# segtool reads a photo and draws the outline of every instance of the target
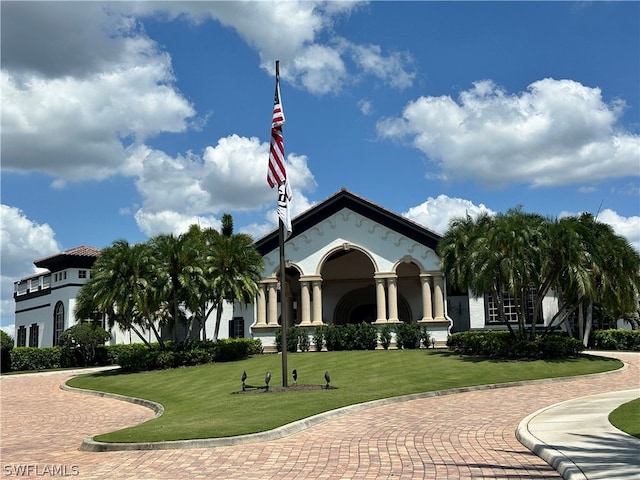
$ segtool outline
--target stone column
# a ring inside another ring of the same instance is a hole
[[[445,320],[444,311],[444,279],[443,274],[437,272],[434,276],[434,320],[439,321]]]
[[[432,300],[431,287],[430,283],[431,275],[429,274],[420,274],[420,277],[422,289],[422,298],[423,314],[422,321],[429,321],[433,320],[432,307]]]
[[[304,280],[300,279],[301,291],[301,311],[300,309],[301,316],[301,320],[300,325],[311,325],[310,299],[309,286],[309,281]]]
[[[386,310],[386,294],[385,290],[386,276],[379,276],[379,273],[374,274],[374,278],[376,285],[376,296],[377,318],[375,322],[377,324],[382,324],[387,323]]]
[[[397,280],[397,275],[388,278],[387,280],[388,296],[389,314],[388,323],[396,323],[400,321],[398,318],[398,303]],[[406,319],[409,323],[412,319]]]
[[[278,326],[277,291],[277,279],[273,278],[268,280],[267,287],[267,293],[268,291],[267,300],[267,325],[273,327]]]
[[[266,287],[264,283],[260,283],[257,295],[256,322],[256,327],[266,327],[266,302],[265,289]]]
[[[317,278],[312,281],[312,287],[313,309],[312,323],[316,326],[322,325],[324,324],[322,316],[323,315],[322,306],[322,278]]]

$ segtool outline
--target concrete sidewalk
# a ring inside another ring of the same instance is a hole
[[[527,417],[519,424],[516,435],[519,441],[537,455],[546,461],[561,474],[565,480],[625,480],[640,479],[640,440],[617,429],[608,421],[608,415],[620,405],[640,397],[640,389],[611,392],[573,399],[541,409]]]

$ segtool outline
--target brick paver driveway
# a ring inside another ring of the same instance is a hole
[[[94,453],[77,451],[83,438],[137,423],[153,417],[146,408],[118,401],[59,390],[58,386],[70,376],[67,372],[49,375],[2,377],[1,382],[1,476],[8,478],[15,476],[42,478],[68,476],[77,478],[136,479],[337,479],[559,479],[559,474],[520,444],[515,437],[515,430],[521,419],[543,407],[572,398],[637,387],[640,382],[640,354],[611,353],[629,364],[629,369],[613,374],[434,397],[374,408],[340,417],[280,440],[229,447],[202,449]]]

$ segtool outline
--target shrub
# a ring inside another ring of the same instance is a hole
[[[58,368],[62,366],[61,360],[62,356],[60,347],[46,347],[42,348],[32,347],[18,347],[11,350],[11,369],[15,371],[34,370],[42,370]]]
[[[381,346],[386,350],[388,349],[391,343],[392,337],[392,330],[390,325],[385,325],[381,327],[380,334],[379,334]]]
[[[580,354],[584,349],[583,343],[578,339],[570,337],[566,335],[556,334],[558,335],[551,335],[544,339],[539,345],[542,358],[553,358],[574,357]]]
[[[110,339],[110,334],[97,324],[81,322],[71,327],[62,332],[59,339],[59,345],[62,350],[63,362],[67,366],[83,366],[96,365],[97,353],[97,348]]]
[[[0,330],[0,372],[7,372],[11,370],[11,351],[14,345],[14,339],[4,331]]]
[[[394,326],[396,334],[396,344],[398,349],[414,349],[419,348],[421,337],[420,327],[415,323],[410,323],[400,322]]]
[[[123,370],[133,372],[143,371],[156,369],[157,365],[157,359],[159,352],[153,348],[150,348],[143,344],[131,344],[127,345],[122,345],[117,357],[117,363]]]
[[[298,328],[298,335],[297,333],[298,341],[298,347],[300,351],[305,352],[309,351],[309,350],[311,343],[309,339],[309,336],[305,328],[299,327]]]
[[[294,325],[287,330],[287,352],[296,352],[298,348],[299,334],[298,327]],[[275,342],[277,351],[280,352],[282,351],[282,331],[281,327],[278,327],[275,332]]]
[[[366,322],[362,322],[356,326],[356,334],[355,345],[356,349],[361,350],[375,350],[377,346],[377,331],[376,327]]]
[[[431,345],[431,335],[428,331],[426,326],[422,325],[421,327],[420,325],[420,337],[422,344],[425,348],[429,348]]]
[[[323,347],[325,336],[326,327],[323,325],[316,327],[312,338],[312,341],[316,349],[316,351],[321,351]]]
[[[341,334],[337,326],[333,324],[328,324],[330,325],[326,325],[325,335],[325,339],[326,347],[328,351],[335,351],[344,350],[344,348]]]
[[[258,352],[262,353],[262,345],[260,339],[251,339],[239,338],[237,339],[219,339],[214,345],[214,354],[213,359],[218,362],[233,361],[244,359]]]
[[[460,354],[493,358],[520,359],[545,359],[574,357],[584,350],[582,343],[577,339],[564,335],[551,335],[544,338],[539,334],[534,340],[519,337],[514,340],[507,331],[475,331],[455,333],[449,337],[447,344],[450,349]]]
[[[617,350],[640,351],[640,330],[608,329],[606,330],[597,330],[592,335],[592,348],[606,350]]]

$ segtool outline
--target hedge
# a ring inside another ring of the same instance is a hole
[[[640,330],[609,329],[607,330],[598,330],[594,332],[591,337],[591,344],[594,349],[611,350],[640,351]]]
[[[533,340],[526,338],[512,338],[509,332],[503,331],[472,331],[455,333],[448,338],[447,345],[451,350],[464,355],[478,356],[489,358],[522,359],[546,359],[576,357],[585,349],[580,340],[561,334],[553,334],[543,338],[540,334]]]
[[[42,348],[32,347],[17,347],[11,350],[11,370],[15,371],[34,370],[44,370],[64,367],[73,365],[67,365],[62,362],[62,350],[58,347],[46,347]]]
[[[222,339],[217,342],[205,341],[182,342],[180,343],[166,342],[165,349],[160,349],[157,344],[152,344],[151,348],[143,344],[121,344],[96,347],[92,365],[119,365],[124,371],[141,371],[189,366],[213,362],[222,362],[240,360],[263,352],[262,342],[258,339]],[[11,371],[42,370],[69,367],[79,367],[84,366],[84,357],[66,354],[64,349],[57,347],[18,347],[10,350],[11,364]]]

